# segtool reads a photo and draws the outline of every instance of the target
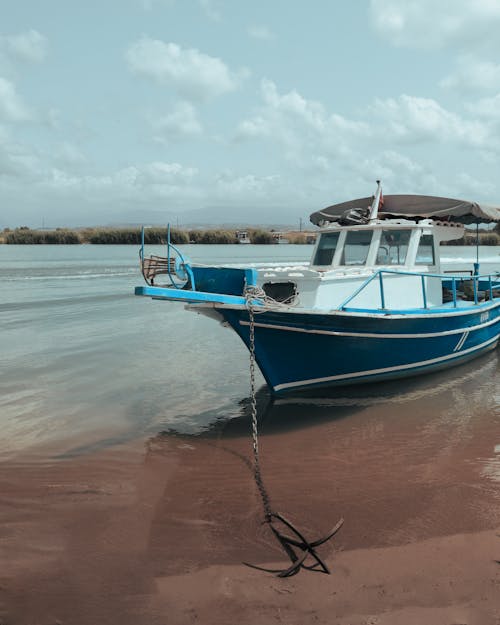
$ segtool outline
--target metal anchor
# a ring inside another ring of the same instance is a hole
[[[311,571],[330,574],[330,570],[326,564],[318,554],[316,548],[331,539],[340,529],[345,521],[342,517],[331,531],[324,537],[314,541],[308,541],[300,531],[288,520],[282,515],[278,513],[271,513],[266,520],[269,524],[272,531],[289,557],[292,563],[288,568],[280,569],[271,569],[245,562],[245,565],[262,571],[272,573],[281,578],[294,576],[299,572],[301,568]],[[273,520],[278,521],[294,533],[295,537],[284,534],[273,525]],[[314,564],[305,564],[308,555],[314,560]]]

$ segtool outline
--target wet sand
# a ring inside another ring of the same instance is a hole
[[[288,562],[262,519],[262,507],[249,464],[251,447],[247,406],[242,407],[242,417],[217,425],[199,437],[166,433],[96,451],[22,455],[0,464],[0,552],[0,623],[7,625],[102,624],[271,624],[336,623],[344,625],[414,625],[500,624],[500,520],[500,408],[497,400],[483,383],[496,384],[497,364],[491,357],[456,378],[443,375],[406,384],[404,393],[395,385],[370,395],[369,391],[314,400],[286,401],[261,412],[261,468],[273,506],[313,539],[327,532],[342,515],[346,523],[337,536],[318,550],[331,569],[331,576],[306,571],[284,580],[243,566],[242,561],[279,568]]]

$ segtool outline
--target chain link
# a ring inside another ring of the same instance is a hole
[[[256,484],[260,493],[264,510],[265,520],[270,523],[272,516],[272,511],[269,498],[263,482],[260,467],[257,414],[257,406],[255,382],[255,332],[254,311],[253,298],[261,293],[248,286],[245,291],[246,304],[249,317],[249,341],[250,363],[250,374],[251,408],[252,434],[254,463],[254,476]]]

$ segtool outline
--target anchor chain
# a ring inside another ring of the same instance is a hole
[[[270,522],[273,513],[272,512],[269,497],[264,485],[260,469],[258,432],[257,411],[256,391],[255,384],[255,329],[254,310],[252,300],[253,293],[247,288],[246,295],[246,299],[249,318],[249,340],[250,362],[250,373],[251,407],[252,436],[254,463],[254,478],[262,499],[264,514],[266,522]]]
[[[260,494],[264,513],[264,522],[268,524],[272,532],[291,561],[291,565],[287,568],[281,569],[271,569],[244,562],[244,564],[252,568],[275,574],[279,577],[289,577],[298,573],[302,567],[307,570],[330,574],[330,570],[318,554],[315,549],[326,542],[338,532],[345,521],[341,518],[331,531],[326,536],[314,541],[310,541],[287,519],[279,513],[272,510],[270,499],[264,484],[260,467],[256,394],[255,381],[255,313],[253,300],[257,299],[266,301],[267,297],[262,289],[247,286],[245,290],[245,296],[249,319],[250,382],[251,396],[251,409],[252,437],[254,464],[254,477],[256,485]],[[286,534],[276,526],[277,522],[283,528],[292,532],[292,536]],[[313,564],[305,564],[308,555],[314,560]]]

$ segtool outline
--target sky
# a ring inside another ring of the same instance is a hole
[[[376,179],[381,179],[384,193],[423,193],[500,204],[500,0],[265,0],[14,0],[1,0],[0,5],[0,227],[54,227],[141,223],[211,223],[296,224],[324,206],[373,193]]]

